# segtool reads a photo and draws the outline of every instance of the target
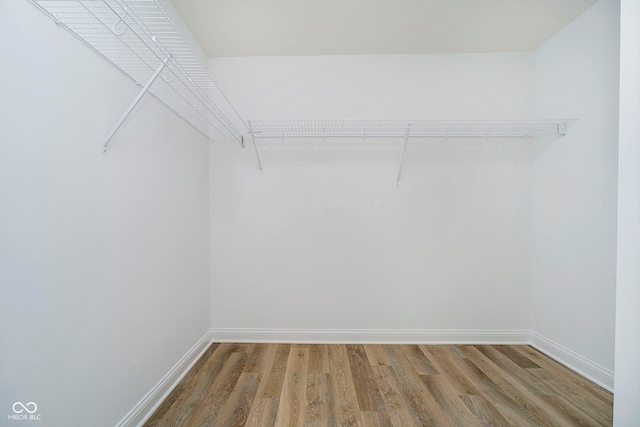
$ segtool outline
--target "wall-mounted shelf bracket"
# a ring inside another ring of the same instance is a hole
[[[263,169],[262,168],[261,162],[258,151],[257,146],[255,139],[255,134],[258,134],[262,132],[258,131],[254,131],[252,126],[252,122],[248,120],[248,125],[250,136],[251,134],[252,141],[256,156],[260,172],[262,173]]]
[[[102,146],[102,153],[107,155],[107,146],[110,141],[122,125],[127,118],[129,116],[157,78],[165,67],[171,58],[171,54],[163,60],[161,64],[156,70],[149,80],[142,89],[117,123],[111,132],[107,136],[103,141]]]
[[[402,169],[406,154],[409,137],[411,128],[411,124],[408,124],[407,127],[406,133],[404,139],[405,141],[402,155],[401,162],[399,168],[396,184],[398,187],[401,176],[402,170]]]
[[[558,124],[558,135],[563,136],[565,136],[567,131],[567,127],[568,125],[566,121]]]

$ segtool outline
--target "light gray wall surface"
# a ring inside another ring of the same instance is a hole
[[[616,317],[615,393],[614,406],[614,426],[619,427],[640,425],[640,353],[640,272],[640,182],[640,0],[622,0],[621,5],[621,48],[620,93],[620,123],[618,213],[618,245]]]
[[[213,328],[336,329],[515,330],[529,327],[529,234],[530,154],[533,142],[525,140],[410,140],[400,186],[395,185],[404,140],[394,140],[258,141],[265,173],[259,174],[253,149],[216,141],[211,149],[211,251]],[[245,119],[305,119],[524,118],[531,87],[531,56],[518,54],[426,55],[227,58],[210,60],[210,69]]]
[[[56,24],[28,1],[0,1],[0,53],[3,59],[0,82],[0,297],[3,306],[0,312],[0,416],[5,424],[14,402],[36,402],[41,419],[33,425],[62,426],[114,426],[181,358],[210,328],[208,197],[208,141],[158,101],[146,96],[110,144],[107,157],[99,150],[103,138],[140,90],[117,70]]]
[[[614,366],[617,184],[619,48],[619,1],[601,0],[545,44],[534,55],[534,114],[539,117],[571,117],[579,119],[562,141],[542,140],[536,145],[532,183],[532,330],[550,340],[611,371]]]

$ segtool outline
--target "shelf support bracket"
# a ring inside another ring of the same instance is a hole
[[[248,121],[249,132],[251,136],[253,145],[255,152],[260,172],[262,173],[263,170],[257,147],[257,145],[255,139],[254,131],[253,130],[251,121]]]
[[[146,84],[120,119],[117,123],[113,129],[103,141],[102,146],[102,153],[107,155],[107,146],[110,141],[125,121],[160,74],[167,64],[171,58],[171,54],[165,58],[161,64]]]
[[[562,122],[562,123],[558,125],[558,134],[561,136],[566,136],[567,128],[567,124],[566,122]]]
[[[408,142],[410,133],[411,124],[408,124],[407,127],[404,139],[405,142],[404,145],[401,162],[399,168],[396,184],[398,187],[401,176],[403,165],[405,159]]]

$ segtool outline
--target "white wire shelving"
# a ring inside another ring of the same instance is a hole
[[[568,127],[578,119],[517,119],[515,120],[355,120],[272,120],[248,121],[249,132],[251,136],[260,170],[262,171],[262,165],[256,143],[256,139],[344,138],[404,138],[404,147],[396,183],[399,184],[409,138],[531,138],[548,135],[565,136]]]
[[[537,136],[555,134],[564,136],[567,126],[576,121],[575,119],[545,120],[534,120],[529,120],[367,120],[314,120],[250,121],[251,131],[255,138],[293,138],[356,137],[360,138],[377,137],[393,137],[442,138],[450,137],[455,138],[529,138]]]
[[[221,137],[240,141],[247,128],[245,123],[212,78],[204,65],[177,29],[156,0],[30,0],[46,13],[59,25],[66,29],[134,81],[143,89],[113,130],[103,141],[103,152],[111,138],[147,90],[207,137]]]
[[[545,135],[565,135],[567,127],[576,119],[542,120],[310,120],[249,121],[247,125],[209,74],[206,68],[156,0],[30,0],[60,25],[66,29],[134,81],[142,90],[102,143],[103,153],[111,139],[147,91],[169,107],[207,137],[221,137],[243,141],[243,135],[248,130],[251,135],[260,170],[263,170],[255,139],[320,138],[368,138],[391,137],[404,138],[403,163],[409,138],[529,138]],[[398,180],[402,169],[401,162]]]

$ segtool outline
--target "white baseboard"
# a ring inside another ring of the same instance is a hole
[[[613,393],[614,383],[614,373],[583,357],[561,345],[554,342],[534,332],[530,332],[530,345],[545,354],[574,371]]]
[[[167,397],[200,358],[212,342],[212,332],[210,329],[147,394],[117,425],[117,427],[127,427],[142,426]]]
[[[422,330],[412,329],[404,330],[384,329],[378,330],[372,329],[254,329],[230,328],[212,329],[214,342],[257,342],[266,343],[270,342],[291,343],[337,343],[416,344],[529,344],[529,331],[489,330]]]

